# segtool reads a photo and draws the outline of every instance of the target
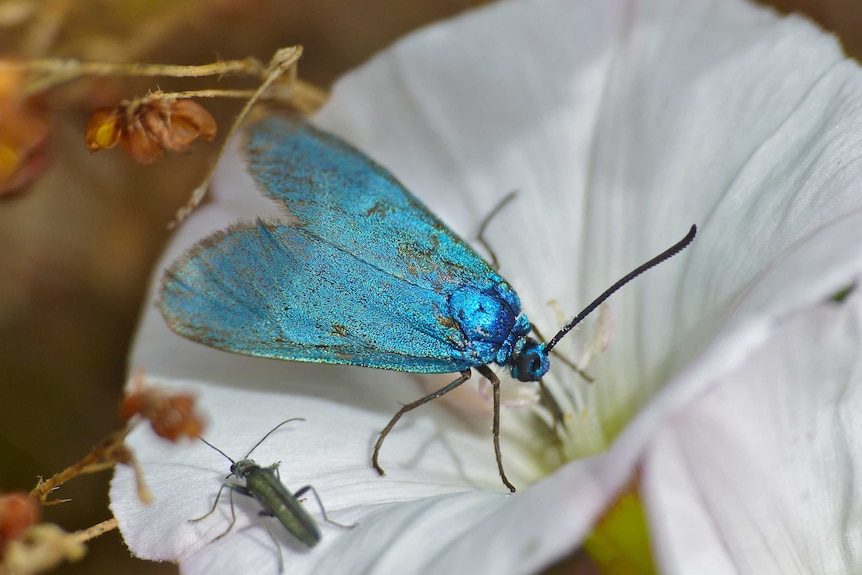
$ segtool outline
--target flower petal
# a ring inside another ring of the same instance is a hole
[[[862,429],[857,418],[862,406],[862,299],[856,292],[842,305],[827,303],[795,315],[782,324],[780,331],[738,368],[723,376],[710,393],[678,415],[653,443],[646,458],[644,485],[661,562],[668,573],[858,573],[862,567],[862,501],[859,497],[857,469],[862,465]]]

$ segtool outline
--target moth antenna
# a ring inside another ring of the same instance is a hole
[[[697,225],[692,225],[686,236],[668,249],[631,271],[619,280],[594,300],[556,334],[547,345],[545,349],[549,351],[572,329],[614,293],[630,281],[648,270],[675,255],[687,247],[693,240],[697,232]]]

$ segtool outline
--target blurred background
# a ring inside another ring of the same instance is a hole
[[[117,407],[127,375],[127,353],[153,263],[168,237],[167,224],[202,177],[241,101],[203,101],[215,118],[222,134],[212,143],[197,142],[191,155],[168,154],[152,166],[139,165],[118,149],[90,154],[84,145],[84,131],[92,109],[144,94],[158,87],[167,91],[214,87],[215,80],[127,79],[78,81],[47,92],[39,102],[39,115],[46,109],[44,143],[50,164],[17,193],[0,193],[0,492],[32,489],[38,476],[49,476],[75,462],[118,425]],[[263,0],[0,0],[0,58],[72,58],[97,61],[196,64],[253,56],[266,62],[277,48],[297,44],[305,46],[299,76],[327,89],[337,77],[413,29],[472,8],[482,2],[466,0],[329,0],[268,2]],[[72,532],[109,518],[107,487],[111,471],[76,479],[62,488],[60,496],[73,501],[45,509],[45,518]],[[850,55],[862,54],[862,4],[856,0],[781,0],[769,3],[783,11],[802,11],[838,34]],[[85,560],[58,568],[57,573],[177,573],[177,566],[133,560],[115,531],[92,542]],[[230,80],[217,87],[256,87],[255,81]],[[27,121],[26,114],[5,119],[0,105],[0,137],[6,121]],[[31,136],[38,138],[42,126],[33,119]],[[568,572],[562,565],[552,571]]]

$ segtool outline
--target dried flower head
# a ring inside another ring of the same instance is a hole
[[[41,515],[39,503],[23,491],[0,495],[0,558],[4,557],[4,552],[9,542],[20,538],[24,532],[39,521]]]
[[[167,150],[181,153],[189,150],[193,141],[198,137],[210,142],[215,137],[217,128],[214,118],[203,107],[192,100],[169,98],[163,92],[157,91],[142,99],[124,102],[117,107],[99,109],[91,115],[85,134],[85,142],[91,152],[111,148],[119,144],[136,162],[147,165],[153,163]]]
[[[153,430],[156,434],[170,441],[175,442],[184,436],[194,438],[199,436],[205,425],[201,416],[195,412],[195,396],[188,393],[178,393],[157,387],[145,385],[143,375],[139,373],[134,375],[131,391],[124,397],[120,405],[120,416],[125,420],[137,415],[149,420]]]
[[[0,60],[0,197],[21,192],[41,174],[48,165],[45,143],[49,125],[47,114],[33,98],[24,98],[21,91],[25,78],[25,74],[22,69],[14,66],[7,60]]]

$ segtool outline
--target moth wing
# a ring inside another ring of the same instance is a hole
[[[299,120],[274,114],[251,126],[246,148],[249,171],[263,193],[283,204],[291,224],[350,254],[361,255],[361,260],[394,276],[438,291],[445,285],[472,285],[481,289],[505,282],[474,250],[450,230],[401,184],[390,172],[348,144]]]
[[[172,330],[192,340],[227,351],[286,360],[348,364],[411,372],[442,373],[465,369],[452,361],[453,354],[464,347],[463,336],[447,315],[448,295],[398,278],[300,228],[260,221],[236,225],[200,241],[165,272],[159,306]]]

